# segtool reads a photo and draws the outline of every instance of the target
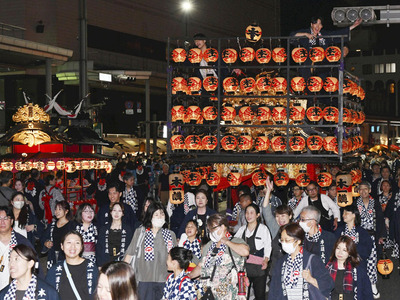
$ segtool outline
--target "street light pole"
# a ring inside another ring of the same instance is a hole
[[[185,15],[185,37],[189,36],[188,35],[188,16],[190,11],[192,10],[193,6],[191,1],[189,0],[185,0],[181,3],[181,7]]]

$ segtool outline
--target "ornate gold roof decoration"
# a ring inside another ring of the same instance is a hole
[[[50,136],[46,133],[42,131],[38,130],[28,130],[29,129],[16,133],[13,137],[13,141],[28,145],[30,147],[47,142],[50,142],[51,140]]]
[[[33,105],[33,103],[29,103],[19,108],[17,112],[14,114],[12,118],[15,123],[36,122],[50,123],[50,116],[40,107],[37,104]]]

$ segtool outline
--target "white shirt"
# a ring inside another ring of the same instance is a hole
[[[328,211],[329,216],[332,216],[340,221],[340,210],[338,206],[329,196],[322,194],[321,195],[320,194],[322,206]],[[308,206],[308,197],[304,197],[300,202],[294,211],[294,219],[295,219],[299,216],[301,212],[304,207]]]
[[[4,268],[2,272],[0,272],[0,290],[1,290],[9,284],[9,279],[10,275],[9,270],[9,243],[5,246],[1,241],[0,243],[0,260],[2,257],[2,260],[0,266],[4,266]]]
[[[263,224],[259,224],[259,225],[255,238],[255,245],[257,250],[260,250],[264,248],[264,258],[269,258],[271,253],[271,248],[272,250],[271,244],[272,242],[270,233],[268,229],[268,227]],[[248,238],[252,236],[255,230],[251,231],[248,229],[246,229],[247,225],[243,225],[245,226],[240,227],[236,234],[235,235],[236,238],[242,238],[244,230],[246,230],[245,236]]]
[[[27,237],[27,232],[25,228],[20,228],[19,226],[19,222],[20,221],[16,220],[14,222],[13,230],[18,233],[25,237],[26,239]]]

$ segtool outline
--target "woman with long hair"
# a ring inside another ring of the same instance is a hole
[[[341,299],[345,300],[355,299],[364,300],[370,300],[374,299],[372,293],[371,284],[367,274],[367,271],[364,264],[360,264],[360,259],[358,255],[354,241],[349,237],[344,235],[344,236],[339,237],[335,244],[334,248],[329,261],[326,267],[335,283],[335,287],[331,294],[331,300],[337,300]]]
[[[89,259],[96,263],[96,258],[95,253],[98,234],[97,226],[94,223],[95,213],[94,209],[92,205],[88,203],[82,203],[78,208],[76,213],[75,220],[77,224],[75,229],[82,235],[84,243],[84,251],[82,257]]]
[[[175,235],[172,231],[168,229],[168,219],[166,211],[163,205],[159,202],[155,202],[148,207],[144,220],[143,225],[137,229],[125,255],[124,261],[132,264],[137,275],[139,298],[142,300],[162,299],[164,285],[168,275],[166,263],[169,251],[177,244]]]
[[[73,216],[70,208],[70,204],[66,200],[56,203],[55,208],[55,215],[56,219],[48,226],[42,238],[42,245],[43,243],[42,253],[48,253],[47,260],[47,269],[50,269],[54,263],[64,259],[64,254],[61,248],[61,242],[65,234],[75,228],[73,220]]]
[[[10,276],[12,280],[10,284],[3,289],[0,293],[0,299],[8,300],[21,299],[57,300],[60,299],[56,290],[38,276],[37,278],[38,264],[37,253],[30,247],[23,244],[19,244],[13,248],[10,254],[9,264]]]
[[[83,249],[83,240],[81,235],[76,231],[73,230],[66,233],[61,240],[61,248],[64,253],[65,260],[60,260],[48,270],[46,277],[46,281],[57,290],[62,300],[63,299],[77,299],[88,300],[93,299],[93,296],[98,277],[98,269],[95,263],[82,257]]]
[[[96,297],[97,300],[138,300],[137,292],[137,288],[136,284],[135,275],[132,267],[128,263],[124,262],[109,262],[100,269],[99,278],[97,286]]]

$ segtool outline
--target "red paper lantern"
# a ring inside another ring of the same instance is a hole
[[[339,86],[338,83],[338,79],[334,77],[326,77],[324,81],[323,87],[326,92],[331,92],[329,93],[335,92],[337,91]]]
[[[352,115],[351,114],[350,110],[346,108],[343,108],[343,123],[345,123],[350,124],[351,122]]]
[[[205,180],[206,179],[209,172],[209,167],[208,167],[200,166],[202,167],[197,167],[196,169],[200,174],[201,178]]]
[[[339,115],[339,111],[336,107],[330,106],[326,107],[325,107],[323,111],[323,117],[325,121],[334,123],[338,123]]]
[[[268,92],[271,87],[271,83],[268,77],[262,76],[263,77],[259,77],[256,82],[256,86],[258,90],[258,91],[263,92]]]
[[[185,116],[185,109],[183,105],[176,105],[172,107],[171,112],[171,116],[172,122],[183,121],[183,120]]]
[[[268,178],[268,176],[265,171],[261,170],[256,170],[252,175],[252,181],[255,186],[265,186],[266,182],[266,181]]]
[[[287,82],[285,78],[283,77],[276,77],[272,79],[272,86],[273,90],[277,93],[285,93],[287,88]]]
[[[187,54],[185,50],[186,49],[180,48],[175,48],[172,52],[172,60],[176,63],[181,63],[185,61],[186,59]]]
[[[272,120],[277,124],[281,124],[286,121],[287,113],[286,108],[282,106],[275,106],[272,111]]]
[[[55,169],[55,162],[53,161],[48,161],[46,165],[48,171],[51,171]]]
[[[301,136],[299,135],[295,135],[297,136],[292,136],[289,140],[289,145],[290,149],[296,153],[299,153],[303,151],[306,145],[305,139]]]
[[[304,119],[305,115],[305,109],[300,105],[293,105],[290,109],[290,117],[295,123],[299,123]]]
[[[238,80],[234,77],[228,77],[223,80],[223,86],[224,90],[228,93],[233,93],[237,91],[239,86],[239,84]]]
[[[271,114],[269,107],[265,106],[261,106],[257,108],[257,119],[262,123],[268,122],[270,118]]]
[[[232,48],[227,48],[222,51],[222,59],[225,63],[230,64],[235,63],[237,59],[238,55],[236,50]]]
[[[350,175],[352,176],[352,184],[355,184],[361,182],[362,178],[362,174],[361,170],[357,169],[354,169],[350,171]]]
[[[215,187],[219,185],[221,177],[220,176],[215,170],[213,170],[209,172],[206,179],[207,184],[212,187]]]
[[[221,147],[226,151],[232,151],[236,149],[238,143],[236,138],[234,136],[230,135],[227,135],[223,137],[220,142],[221,143]]]
[[[213,92],[217,90],[218,86],[218,78],[214,76],[207,76],[203,81],[203,86],[205,90],[209,92]]]
[[[198,106],[192,105],[193,106],[189,106],[186,110],[186,116],[192,123],[196,123],[198,121],[202,114],[202,110]]]
[[[202,51],[198,48],[194,48],[190,49],[187,56],[189,61],[193,64],[197,64],[200,63],[203,57]]]
[[[360,121],[359,122],[360,125],[363,124],[366,118],[365,113],[361,111],[358,112]]]
[[[56,168],[59,170],[64,170],[66,165],[65,162],[66,161],[57,161],[56,164]]]
[[[200,184],[202,180],[201,174],[198,172],[190,172],[188,176],[188,180],[187,181],[188,185],[192,186],[192,187],[200,185]]]
[[[277,153],[281,153],[285,151],[286,149],[286,141],[284,137],[282,136],[275,136],[270,140],[271,144],[270,144],[273,151]]]
[[[323,48],[321,47],[313,47],[310,51],[309,56],[312,62],[321,62],[323,61],[325,56],[325,52]]]
[[[172,79],[172,93],[175,94],[178,92],[186,92],[187,90],[187,81],[182,77],[176,77]]]
[[[317,76],[310,76],[307,82],[307,86],[310,92],[318,92],[322,89],[323,85],[323,82],[321,78]]]
[[[277,173],[274,176],[274,181],[275,185],[279,187],[282,186],[286,186],[289,182],[289,178],[288,174],[283,171],[278,169]]]
[[[228,182],[231,186],[236,187],[240,185],[242,179],[242,175],[236,170],[234,169],[228,174],[227,179]]]
[[[260,152],[263,153],[264,153],[269,149],[270,143],[270,142],[267,136],[258,136],[255,141],[255,149]]]
[[[186,149],[190,151],[194,151],[201,150],[202,146],[202,142],[200,137],[197,135],[190,135],[185,138],[185,145]]]
[[[343,94],[352,94],[354,86],[355,86],[355,83],[349,79],[348,78],[344,78],[343,83]]]
[[[333,152],[337,151],[338,147],[337,141],[336,137],[332,136],[327,136],[326,138],[325,136],[323,143],[323,147],[325,150],[329,152]]]
[[[355,110],[351,109],[350,108],[351,118],[351,123],[355,124],[355,122],[358,116]]]
[[[222,108],[221,117],[223,121],[224,119],[225,123],[229,123],[233,121],[236,116],[236,112],[235,108],[234,108],[230,106],[225,106]]]
[[[270,61],[271,57],[271,51],[267,48],[259,48],[256,52],[256,59],[258,63],[262,64],[266,64]]]
[[[329,187],[332,184],[333,178],[331,174],[327,172],[322,172],[317,175],[317,182],[320,187],[325,188]]]
[[[249,77],[241,79],[240,83],[240,87],[241,91],[248,94],[253,92],[256,86],[256,84],[255,79],[251,77]]]
[[[303,77],[295,77],[291,79],[291,87],[294,92],[303,92],[306,86],[306,83]]]
[[[216,137],[212,135],[207,135],[202,138],[202,149],[205,150],[211,151],[215,149],[217,146],[217,144],[218,142]]]
[[[298,186],[302,188],[304,188],[308,186],[308,185],[311,181],[310,176],[307,174],[305,170],[301,170],[297,176],[295,177],[295,181]]]
[[[248,151],[252,149],[253,145],[253,140],[251,136],[249,135],[240,135],[238,141],[238,148],[243,151]]]
[[[278,48],[274,48],[272,52],[272,59],[277,63],[282,63],[286,61],[287,57],[286,49],[281,47],[276,47]]]
[[[291,55],[294,62],[299,63],[303,63],[306,61],[308,54],[306,49],[302,47],[298,47],[293,49]]]
[[[309,149],[313,152],[319,151],[322,148],[323,144],[323,138],[317,135],[312,135],[307,138],[307,145],[308,149]]]
[[[240,108],[239,113],[239,118],[245,123],[249,123],[253,120],[254,116],[254,112],[252,110],[250,106],[244,106]]]
[[[255,52],[253,48],[249,47],[243,47],[240,52],[239,55],[240,58],[243,63],[244,61],[244,63],[253,61],[255,57]]]
[[[216,49],[212,48],[208,48],[204,51],[203,55],[203,59],[208,63],[215,63],[218,59],[218,51]]]
[[[313,106],[311,107],[309,107],[306,111],[306,115],[309,120],[313,122],[319,122],[323,116],[321,107]]]
[[[189,79],[188,77],[187,84],[188,90],[192,93],[197,93],[201,90],[202,82],[200,78],[196,77],[190,77]]]
[[[331,62],[336,62],[340,60],[341,56],[341,51],[339,47],[335,46],[331,46],[327,48],[326,48],[325,52],[325,56],[328,61]]]
[[[208,121],[212,121],[216,119],[217,117],[217,109],[213,106],[206,106],[205,108],[204,106],[202,113],[204,120]]]

